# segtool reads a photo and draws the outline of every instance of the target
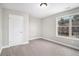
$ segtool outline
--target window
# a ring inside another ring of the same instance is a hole
[[[72,21],[72,36],[75,37],[79,38],[79,15],[74,15]]]
[[[56,22],[57,27],[56,25],[57,30],[56,33],[57,31],[57,36],[65,37],[72,38],[79,38],[79,15],[70,15],[68,16],[64,16],[57,19],[57,24]]]

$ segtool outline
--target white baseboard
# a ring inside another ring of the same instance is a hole
[[[63,45],[74,49],[79,50],[79,47],[71,45],[61,42],[54,40],[47,38],[42,38],[44,39],[52,42],[56,42],[55,43]]]
[[[43,38],[41,37],[38,37],[34,38],[29,39],[32,40]]]
[[[14,46],[18,46],[16,45],[7,45],[0,48],[0,55],[1,53],[3,48],[8,48]],[[17,45],[29,44],[28,40],[27,42],[25,42]]]
[[[27,42],[25,42],[15,45],[7,45],[2,47],[2,50],[4,48],[8,48],[14,46],[20,45],[29,44],[28,40]]]

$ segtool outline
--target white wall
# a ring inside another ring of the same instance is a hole
[[[0,48],[2,45],[2,9],[0,7]]]
[[[9,44],[9,21],[8,16],[10,13],[13,14],[20,15],[24,16],[25,22],[24,20],[25,26],[25,30],[24,28],[25,31],[25,35],[24,33],[25,37],[24,42],[22,43],[27,42],[30,40],[34,39],[41,38],[42,34],[42,20],[31,16],[29,17],[30,16],[26,13],[18,11],[8,9],[4,8],[2,8],[2,39],[3,37],[2,42],[2,46],[8,46]],[[1,23],[0,22],[0,24],[1,24]]]
[[[66,44],[67,44],[79,47],[79,40],[66,39],[62,38],[56,38],[56,17],[67,15],[75,13],[79,13],[79,8],[77,8],[75,9],[63,12],[58,13],[54,15],[49,16],[41,20],[43,20],[43,38],[46,38],[50,40],[54,40],[58,41],[63,42]]]
[[[55,24],[56,20],[53,18],[55,17],[50,17],[46,18],[42,20],[43,22],[43,37],[50,38],[50,39],[54,37],[56,37],[56,22]]]
[[[28,32],[29,28],[27,27],[29,27],[28,22],[29,24],[29,17],[27,13],[22,12],[8,9],[2,8],[2,46],[8,46],[9,44],[9,14],[13,14],[25,16],[24,17],[25,22],[24,20],[25,27],[24,31],[25,29],[25,38],[22,43],[30,41],[29,40],[29,33]]]
[[[30,36],[30,40],[37,39],[37,38],[41,38],[41,30],[42,30],[41,26],[42,22],[41,19],[40,19],[30,16],[29,19],[29,23],[30,27],[29,25],[30,29],[29,27]]]

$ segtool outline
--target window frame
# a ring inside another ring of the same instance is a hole
[[[56,37],[62,38],[75,40],[79,40],[79,38],[77,37],[72,37],[72,19],[69,20],[69,36],[66,36],[58,35],[58,21],[62,18],[60,17],[70,16],[79,15],[79,13],[72,13],[74,14],[69,14],[62,16],[56,17]]]

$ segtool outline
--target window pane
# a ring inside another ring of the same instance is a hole
[[[72,21],[72,36],[75,37],[79,38],[79,15],[74,15]]]
[[[79,15],[74,15],[72,21],[72,25],[74,26],[76,26],[74,25],[79,26]]]
[[[58,25],[61,26],[69,26],[69,18],[71,17],[67,16],[65,17],[60,17],[62,18],[58,21]]]
[[[67,36],[69,36],[69,27],[58,27],[58,35]]]
[[[79,39],[79,27],[72,27],[72,34],[74,37],[78,37]]]

